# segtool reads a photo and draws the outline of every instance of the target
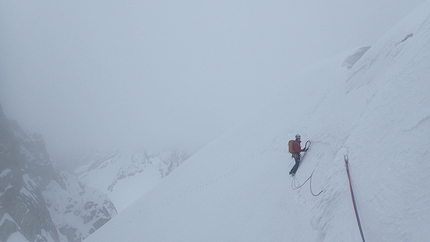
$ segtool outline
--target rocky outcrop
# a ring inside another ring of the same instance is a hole
[[[22,130],[17,122],[8,120],[0,105],[0,241],[6,241],[11,234],[19,231],[28,241],[81,241],[109,220],[116,214],[115,208],[108,198],[98,191],[80,184],[76,178],[61,171],[50,158],[45,148],[44,140],[40,134],[30,134]]]

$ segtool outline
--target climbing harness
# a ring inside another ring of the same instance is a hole
[[[357,208],[355,199],[352,186],[350,173],[349,169],[348,156],[346,155],[344,155],[344,159],[349,182],[350,191],[353,205],[356,217],[357,222],[362,240],[364,242],[365,242],[364,234],[363,231]]]

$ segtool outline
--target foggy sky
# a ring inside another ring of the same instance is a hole
[[[24,129],[42,134],[47,144],[48,152],[55,155],[79,151],[86,148],[108,148],[114,146],[141,145],[154,149],[177,147],[194,151],[211,141],[261,108],[286,83],[295,83],[287,77],[297,69],[354,48],[372,44],[424,0],[300,1],[293,0],[277,1],[29,1],[0,1],[0,101],[7,116],[18,121]]]

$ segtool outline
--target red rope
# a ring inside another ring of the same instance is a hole
[[[359,228],[360,234],[362,238],[362,241],[365,242],[364,234],[363,231],[357,208],[352,186],[350,173],[349,168],[348,157],[346,154],[344,157],[346,168],[347,173],[349,182],[350,191],[353,205],[356,217],[357,223]]]

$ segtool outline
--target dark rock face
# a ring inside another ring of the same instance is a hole
[[[117,214],[115,208],[108,198],[96,190],[86,187],[79,183],[77,179],[59,170],[51,160],[47,152],[41,134],[29,134],[23,131],[16,122],[8,120],[0,105],[0,241],[5,241],[12,233],[19,232],[30,241],[81,241]],[[87,208],[85,204],[92,204]]]

